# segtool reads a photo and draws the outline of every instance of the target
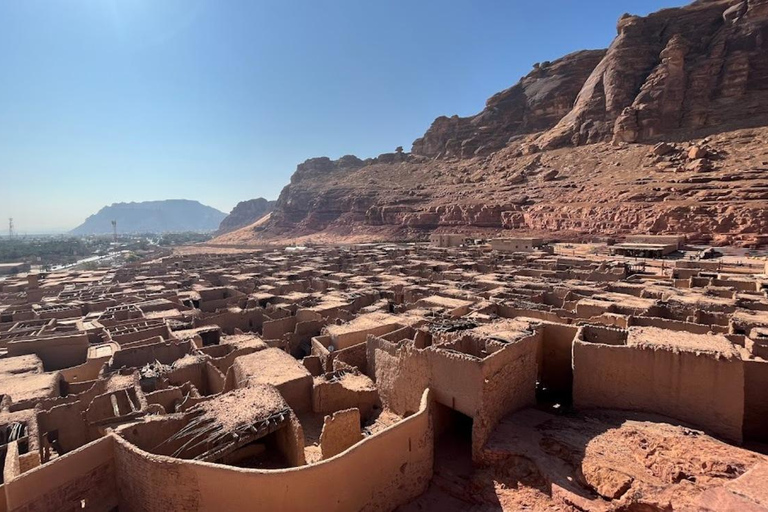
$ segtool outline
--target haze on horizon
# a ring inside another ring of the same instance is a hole
[[[617,0],[525,2],[490,0],[360,2],[349,0],[332,2],[296,1],[119,0],[63,2],[31,0],[0,3],[0,220],[13,217],[18,234],[70,230],[103,207],[112,203],[180,198],[196,200],[228,213],[238,201],[261,197],[275,199],[299,163],[310,157],[354,154],[363,158],[409,146],[439,115],[471,115],[481,110],[487,97],[514,84],[538,62],[555,59],[576,50],[607,47],[615,35],[615,22],[623,12],[641,14],[688,3],[680,0]]]

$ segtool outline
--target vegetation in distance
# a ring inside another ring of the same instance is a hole
[[[73,264],[84,258],[105,255],[117,251],[128,251],[139,254],[161,247],[169,247],[204,242],[213,237],[211,233],[187,232],[189,233],[178,233],[119,235],[116,244],[112,236],[93,236],[81,237],[69,235],[45,235],[4,237],[0,238],[0,263],[24,262],[45,267]]]

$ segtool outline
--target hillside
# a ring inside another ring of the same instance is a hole
[[[239,202],[233,209],[221,222],[216,233],[222,234],[227,233],[252,224],[271,212],[274,208],[276,201],[270,201],[263,198],[259,198],[250,200]]]
[[[682,233],[717,243],[756,243],[768,224],[768,118],[768,0],[702,0],[682,8],[666,9],[645,17],[625,15],[618,22],[616,38],[607,50],[583,51],[537,65],[521,82],[489,99],[485,109],[474,117],[438,117],[424,136],[414,142],[410,153],[388,153],[366,161],[350,155],[336,161],[318,157],[300,164],[280,196],[271,217],[256,230],[247,227],[216,239],[219,243],[307,240],[421,239],[433,231],[506,232],[546,234],[560,238],[577,238],[628,233]]]
[[[104,207],[95,214],[88,217],[83,224],[72,230],[70,234],[81,235],[107,234],[112,233],[112,220],[117,220],[117,229],[119,233],[153,233],[199,231],[213,231],[217,229],[220,222],[227,216],[223,212],[195,201],[187,200],[164,200],[156,201],[121,203],[117,203]]]

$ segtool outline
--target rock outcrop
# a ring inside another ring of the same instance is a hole
[[[551,128],[566,114],[570,111],[581,88],[592,71],[605,55],[605,50],[593,50],[573,53],[553,62],[536,63],[533,71],[512,87],[493,96],[487,101],[485,109],[475,116],[462,118],[457,116],[437,118],[424,136],[413,143],[412,152],[417,155],[432,157],[472,157],[478,155],[485,155],[502,148],[517,136],[540,132]]]
[[[768,125],[768,0],[700,0],[687,7],[663,10],[645,17],[625,15],[618,22],[618,34],[609,49],[577,52],[550,63],[539,64],[515,86],[490,98],[484,111],[469,118],[439,117],[423,137],[414,142],[412,153],[430,157],[470,157],[489,153],[504,147],[518,135],[544,132],[535,143],[542,149],[615,140],[625,142],[648,141],[672,137],[688,138],[725,129]]]
[[[258,198],[250,200],[239,202],[227,216],[221,222],[218,229],[217,234],[224,234],[252,224],[260,219],[273,210],[276,202],[267,200],[263,198]]]
[[[335,161],[316,157],[301,164],[282,192],[271,218],[256,232],[239,232],[237,242],[310,238],[316,240],[423,239],[433,230],[496,234],[502,230],[572,239],[633,233],[680,233],[715,243],[763,243],[768,216],[768,0],[700,0],[686,7],[663,10],[645,17],[625,15],[618,22],[618,35],[608,50],[578,51],[554,62],[540,64],[517,84],[489,99],[485,109],[474,117],[438,117],[424,136],[414,142],[411,154],[398,151],[363,160],[350,155]]]
[[[617,37],[585,83],[572,110],[552,129],[540,137],[537,144],[543,148],[585,144],[613,139],[627,143],[718,132],[726,128],[765,125],[768,121],[768,19],[765,0],[709,1],[702,0],[684,8],[663,10],[645,17],[625,15],[619,20]]]
[[[556,415],[532,409],[515,412],[502,420],[483,449],[480,462],[474,467],[456,471],[456,464],[437,459],[433,481],[429,491],[401,510],[407,512],[448,508],[445,503],[457,504],[449,509],[539,510],[600,512],[637,511],[764,511],[760,498],[768,465],[763,456],[722,442],[696,430],[678,425],[660,416],[592,409],[588,414]]]

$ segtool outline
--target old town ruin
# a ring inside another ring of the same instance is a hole
[[[66,2],[66,14],[13,1],[0,12],[11,45],[34,47],[4,60],[2,175],[0,214],[10,222],[0,257],[0,512],[373,511],[768,512],[768,0],[694,0],[645,15],[622,14],[602,48],[574,51],[590,42],[560,33],[565,20],[589,36],[619,2],[506,3],[529,15],[501,16],[498,2],[439,2],[404,12],[385,3],[350,2],[272,9],[283,2]],[[491,86],[480,67],[497,77],[516,69],[507,53],[527,51],[543,60],[468,116],[442,115],[417,133],[408,115],[441,105],[423,69],[447,71],[454,94],[468,98],[478,85]],[[17,214],[54,227],[98,201],[108,203],[67,235],[20,236]],[[347,65],[310,53],[321,40],[355,62]],[[156,199],[196,193],[223,205],[240,201],[229,214],[191,199]],[[478,43],[496,33],[516,44],[504,55]],[[291,177],[276,170],[286,158],[302,160]],[[406,92],[394,83],[424,86],[396,109]],[[28,73],[45,57],[50,62],[41,80]],[[75,4],[106,11],[103,19],[76,11]],[[423,132],[407,150],[400,137]],[[153,30],[130,27],[145,15]],[[624,2],[648,13],[651,2]],[[288,62],[297,69],[282,75],[276,65]],[[535,40],[515,32],[528,23]]]
[[[529,239],[498,240],[476,246],[459,236],[434,236],[432,243],[294,247],[208,254],[192,251],[105,270],[21,274],[3,281],[0,299],[0,445],[3,467],[1,510],[393,510],[465,510],[472,506],[522,510],[765,510],[768,459],[760,453],[768,439],[768,278],[762,268],[715,259],[640,260],[619,255],[578,253]],[[669,237],[645,245],[668,245]]]

